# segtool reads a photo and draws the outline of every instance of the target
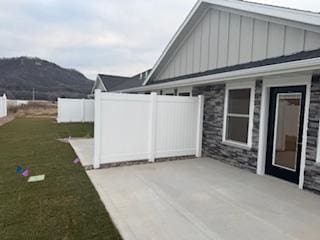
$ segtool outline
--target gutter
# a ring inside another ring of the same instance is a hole
[[[303,71],[310,71],[320,69],[320,57],[316,58],[303,60],[270,65],[233,71],[192,78],[183,80],[179,80],[163,83],[147,85],[140,87],[125,89],[116,92],[131,92],[148,91],[164,89],[168,88],[189,86],[204,85],[216,83],[228,82],[234,80],[253,78],[275,75],[281,74],[302,72]]]

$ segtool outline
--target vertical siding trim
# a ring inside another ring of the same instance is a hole
[[[306,30],[304,30],[304,37],[303,48],[304,52],[306,49]]]
[[[192,68],[191,73],[192,73],[195,66],[194,67],[194,62],[195,58],[194,60],[195,56],[195,32],[193,32],[192,37],[192,53],[191,64]]]
[[[218,33],[217,40],[217,49],[216,60],[216,64],[215,68],[217,68],[219,59],[219,49],[220,41],[219,39],[220,29],[221,15],[221,11],[218,11],[218,26],[217,33]]]
[[[227,16],[228,20],[228,24],[227,37],[227,45],[226,60],[226,66],[228,66],[229,59],[229,55],[230,41],[230,19],[231,21],[230,16],[232,14],[228,13],[228,18]]]
[[[202,49],[203,45],[202,47],[203,30],[204,18],[203,19],[200,25],[199,24],[200,28],[200,38],[199,42],[200,46],[199,51],[199,69],[196,69],[196,72],[200,72],[201,70],[202,54]]]
[[[253,48],[254,44],[254,31],[256,22],[254,18],[252,21],[252,32],[251,30],[252,34],[252,36],[251,43],[252,41],[251,46],[251,55],[250,60],[252,63],[253,59],[253,50],[254,46]]]
[[[266,41],[265,58],[268,58],[268,54],[269,42],[270,28],[270,22],[267,22],[267,34],[266,39],[267,37]]]
[[[284,33],[283,46],[282,55],[285,55],[286,44],[287,34],[287,26],[285,25],[284,29]]]
[[[209,16],[209,25],[208,40],[208,54],[207,59],[208,57],[207,62],[207,69],[209,69],[210,64],[210,60],[211,46],[211,42],[213,42],[209,40],[211,40],[211,26],[212,28],[211,24],[212,16],[212,11],[208,12],[210,11],[207,12],[210,13]]]
[[[241,46],[241,38],[242,28],[243,20],[243,16],[240,16],[240,26],[239,39],[238,54],[238,64],[240,63],[240,59],[241,49],[240,50]]]
[[[267,22],[267,43],[266,54],[266,58],[270,57],[269,56],[269,46],[270,42],[269,44],[270,32],[270,22]]]

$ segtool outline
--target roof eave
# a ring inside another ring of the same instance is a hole
[[[226,82],[236,80],[251,78],[256,78],[269,76],[290,73],[295,73],[307,71],[320,70],[320,57],[314,58],[303,60],[283,63],[264,66],[253,68],[245,69],[222,73],[209,75],[182,80],[173,81],[164,83],[154,84],[136,88],[126,89],[117,92],[132,92],[149,91],[168,88],[177,87],[189,86],[194,85],[204,85],[213,83]]]

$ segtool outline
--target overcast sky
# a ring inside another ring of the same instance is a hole
[[[52,61],[64,67],[77,69],[93,80],[97,73],[105,73],[127,75],[131,75],[152,67],[155,62],[177,29],[197,0],[0,0],[0,57],[35,56]],[[254,1],[320,12],[320,0],[251,0]]]

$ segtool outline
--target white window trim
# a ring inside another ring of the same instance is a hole
[[[228,145],[235,147],[237,147],[247,149],[251,149],[252,147],[252,134],[253,128],[254,112],[255,90],[255,81],[253,80],[251,81],[240,82],[234,83],[226,84],[225,90],[224,111],[223,130],[223,134],[222,143]],[[237,89],[250,89],[250,96],[249,115],[248,138],[247,143],[243,143],[226,139],[227,125],[228,105],[229,95],[229,91],[231,90],[235,90]]]

